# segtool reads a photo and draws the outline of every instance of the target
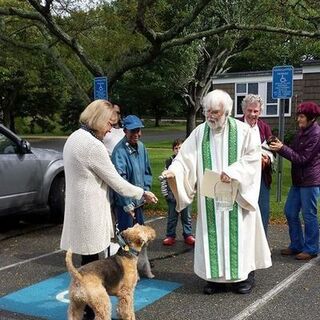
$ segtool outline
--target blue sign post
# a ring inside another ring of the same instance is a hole
[[[104,99],[107,100],[108,98],[108,86],[107,77],[97,77],[95,78],[94,79],[94,100],[100,99]]]
[[[293,66],[277,66],[272,69],[272,99],[280,99],[279,120],[279,137],[282,142],[284,140],[284,136],[285,116],[284,118],[285,110],[285,99],[291,99],[293,92]],[[277,174],[277,201],[279,202],[281,201],[282,185],[282,174],[283,162],[282,157],[278,157]]]

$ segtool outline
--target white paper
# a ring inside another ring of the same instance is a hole
[[[201,195],[204,196],[216,199],[218,198],[218,194],[220,194],[224,192],[230,192],[231,196],[232,202],[234,202],[238,191],[238,188],[239,182],[233,179],[231,180],[230,184],[228,183],[221,182],[220,178],[220,174],[216,172],[211,170],[205,169],[204,175],[202,180],[201,191]]]

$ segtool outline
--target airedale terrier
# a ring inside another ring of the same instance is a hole
[[[118,315],[121,319],[130,320],[135,320],[133,297],[138,278],[137,265],[138,255],[144,245],[155,238],[155,232],[153,228],[137,224],[136,225],[121,232],[123,242],[117,254],[102,260],[95,261],[76,269],[72,262],[72,253],[69,249],[66,255],[66,262],[67,268],[72,278],[69,290],[69,295],[70,303],[68,311],[68,320],[82,320],[85,305],[89,305],[94,311],[96,320],[111,320],[111,304],[109,295],[113,295],[118,297],[119,301],[117,308]]]

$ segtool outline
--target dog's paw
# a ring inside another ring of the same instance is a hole
[[[152,273],[148,273],[144,276],[147,276],[145,277],[151,279],[155,277],[156,276]]]

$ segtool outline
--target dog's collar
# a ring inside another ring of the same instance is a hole
[[[120,232],[117,232],[116,234],[118,243],[120,246],[122,250],[135,256],[137,256],[139,255],[139,251],[135,250],[136,249],[131,248],[122,236]]]

